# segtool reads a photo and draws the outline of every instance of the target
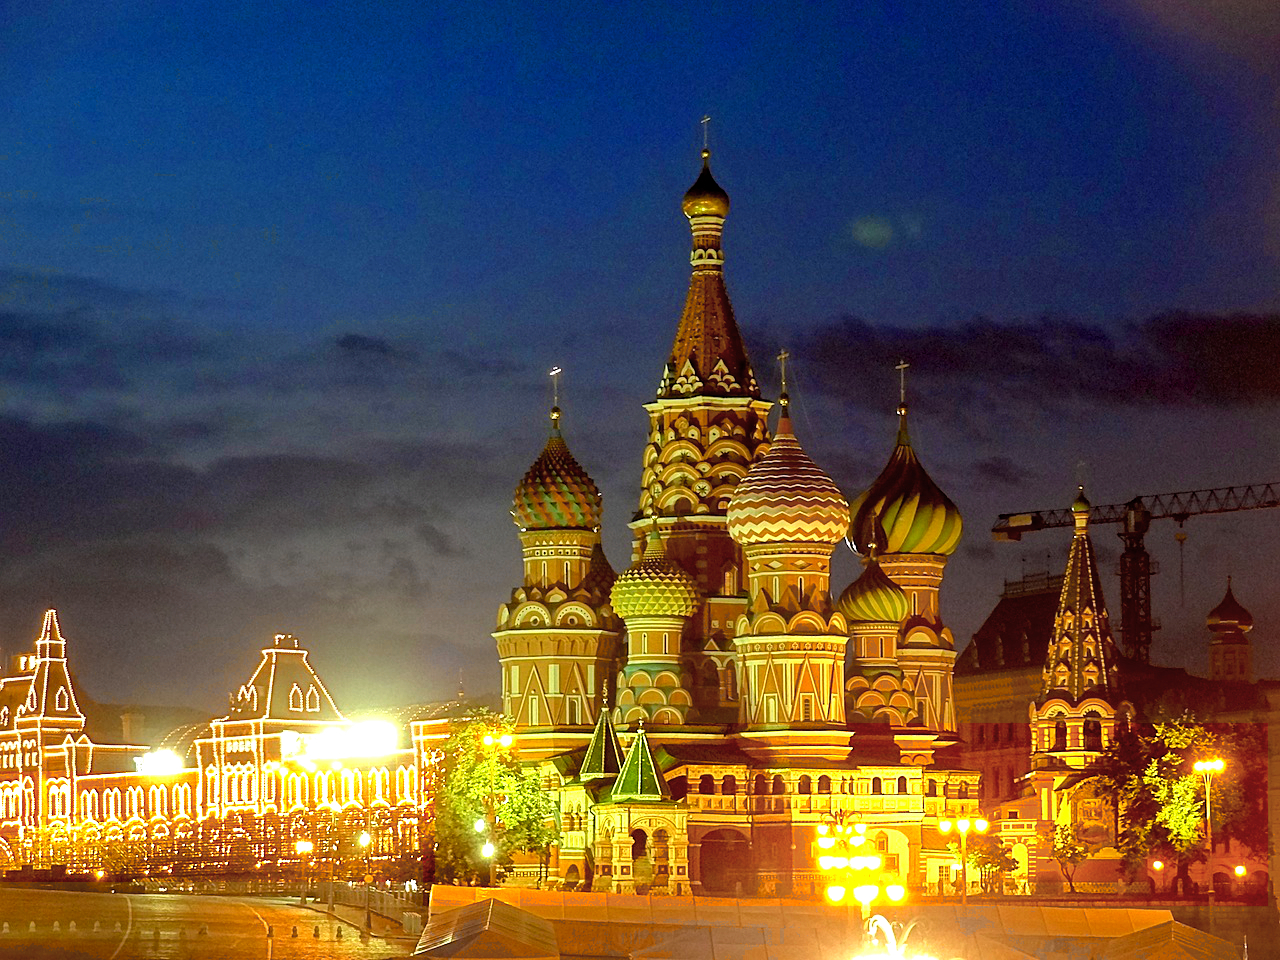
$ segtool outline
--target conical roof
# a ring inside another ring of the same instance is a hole
[[[1091,539],[1088,533],[1089,505],[1082,488],[1073,506],[1075,529],[1043,673],[1042,689],[1039,704],[1057,696],[1074,704],[1088,697],[1097,697],[1113,705],[1118,703],[1120,694],[1117,664],[1118,657],[1111,631]]]
[[[601,522],[602,499],[596,484],[571,454],[559,430],[560,408],[554,407],[551,412],[551,434],[544,449],[516,488],[511,513],[520,530],[553,529],[575,529],[598,530]]]
[[[697,607],[700,597],[696,582],[680,565],[666,558],[662,541],[655,528],[650,532],[642,558],[618,576],[612,588],[611,601],[615,612],[624,619],[639,616],[664,616],[689,617]]]
[[[886,467],[868,489],[855,499],[851,507],[852,529],[859,530],[864,522],[863,516],[868,510],[878,515],[886,534],[886,553],[950,555],[958,546],[962,530],[962,519],[957,507],[938,487],[923,468],[909,440],[905,404],[899,407],[900,424],[897,443]]]
[[[579,779],[585,781],[617,776],[622,768],[622,751],[616,732],[609,718],[609,710],[602,695],[600,712],[579,771]]]
[[[618,778],[613,787],[610,796],[612,801],[662,801],[671,799],[670,791],[653,755],[642,726],[631,745]]]
[[[1210,612],[1206,620],[1207,628],[1216,633],[1226,633],[1232,631],[1247,632],[1252,629],[1254,622],[1251,613],[1238,602],[1233,594],[1230,577],[1228,579],[1227,590],[1223,600]]]
[[[702,171],[682,201],[683,210],[690,221],[692,240],[690,284],[674,342],[657,394],[659,399],[704,396],[759,399],[759,391],[725,286],[723,267],[722,235],[724,219],[729,210],[729,197],[712,177],[709,166],[709,151],[704,151]]]
[[[777,433],[766,455],[754,463],[732,493],[727,512],[728,526],[732,538],[741,544],[801,542],[808,543],[837,543],[849,530],[848,502],[834,482],[806,455],[792,432],[790,419],[784,397]]]

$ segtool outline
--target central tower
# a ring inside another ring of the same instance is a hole
[[[684,308],[655,399],[645,407],[649,417],[649,437],[644,451],[639,508],[633,520],[633,561],[642,558],[647,532],[657,530],[666,557],[690,574],[702,601],[684,624],[682,653],[694,662],[695,700],[707,721],[720,713],[733,720],[737,711],[732,655],[733,624],[746,608],[742,553],[727,531],[727,512],[730,496],[751,465],[768,451],[767,415],[772,404],[762,399],[724,284],[722,234],[730,204],[727,193],[714,181],[709,164],[710,151],[704,149],[702,170],[681,203],[692,232],[691,276]]]

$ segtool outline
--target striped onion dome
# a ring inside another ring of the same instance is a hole
[[[848,622],[898,623],[906,617],[909,611],[908,599],[903,589],[885,574],[873,557],[867,564],[861,576],[847,587],[839,597],[838,608]]]
[[[897,444],[886,467],[872,485],[853,502],[851,509],[852,529],[863,529],[863,514],[871,511],[878,515],[887,536],[885,553],[951,555],[959,545],[962,529],[962,519],[958,508],[937,486],[924,470],[910,443],[906,423],[906,405],[899,407],[900,423]]]
[[[640,616],[662,616],[689,617],[697,607],[700,597],[695,581],[679,564],[666,558],[664,544],[655,529],[649,535],[643,557],[630,567],[617,576],[612,588],[611,601],[614,611],[624,619]]]
[[[849,528],[848,502],[835,484],[804,452],[792,432],[785,395],[780,401],[782,409],[777,432],[766,455],[754,463],[735,489],[729,502],[727,514],[729,532],[735,541],[743,545],[773,543],[835,543],[845,536]]]
[[[511,514],[520,530],[556,529],[575,529],[598,530],[601,522],[602,497],[595,483],[572,456],[559,430],[560,409],[554,406],[551,412],[552,430],[545,447],[516,488]]]

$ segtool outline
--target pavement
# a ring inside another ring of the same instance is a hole
[[[307,901],[306,908],[333,918],[352,928],[353,934],[362,934],[365,929],[365,909],[361,906],[335,904],[331,909],[326,901]],[[377,913],[371,913],[372,926],[369,932],[373,937],[384,940],[410,943],[410,950],[418,942],[419,934],[406,933],[401,922],[382,916]]]

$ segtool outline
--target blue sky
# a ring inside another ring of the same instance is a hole
[[[282,628],[311,643],[341,705],[448,695],[460,669],[475,692],[496,688],[492,615],[520,575],[508,496],[545,437],[546,369],[564,366],[568,441],[605,491],[608,552],[622,567],[646,418],[684,297],[688,236],[678,199],[696,174],[701,115],[710,113],[714,171],[734,202],[726,233],[729,287],[762,384],[776,383],[776,348],[792,349],[800,438],[851,497],[876,476],[893,440],[894,357],[912,361],[913,433],[924,462],[966,513],[968,535],[950,570],[943,611],[963,643],[995,601],[1003,579],[1062,562],[1064,537],[995,548],[985,535],[997,512],[1065,504],[1083,475],[1095,500],[1275,478],[1280,347],[1279,11],[1256,0],[1121,0],[1104,4],[967,3],[535,5],[58,3],[0,8],[0,502],[11,504],[0,540],[0,647],[24,647],[50,597],[60,606],[82,684],[100,699],[218,704],[255,666],[257,645]],[[1148,538],[1166,570],[1156,581],[1157,659],[1199,668],[1204,618],[1231,572],[1263,635],[1280,614],[1272,586],[1277,518],[1268,511],[1191,522],[1183,606],[1171,528]]]

